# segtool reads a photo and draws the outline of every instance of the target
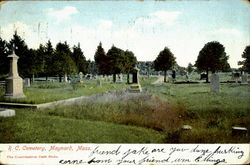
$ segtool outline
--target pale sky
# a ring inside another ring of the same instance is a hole
[[[239,0],[231,0],[201,1],[197,0],[191,1],[146,1],[142,2],[138,1],[55,1],[11,1],[2,5],[0,9],[0,37],[8,41],[12,38],[14,31],[17,30],[18,34],[23,38],[30,48],[37,48],[41,42],[43,44],[50,39],[54,47],[60,41],[67,41],[71,46],[75,45],[79,42],[86,58],[93,60],[97,46],[101,40],[106,53],[113,44],[121,49],[133,51],[139,61],[153,61],[165,46],[169,47],[176,58],[178,65],[186,67],[190,61],[193,65],[194,64],[201,49],[207,42],[214,41],[218,41],[225,46],[225,50],[229,58],[230,67],[239,67],[237,64],[245,47],[250,44],[250,7],[249,3]]]

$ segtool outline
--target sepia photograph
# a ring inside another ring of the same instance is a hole
[[[1,163],[1,145],[6,146],[10,144],[46,144],[45,148],[24,146],[20,147],[8,147],[8,151],[13,151],[52,150],[70,150],[70,148],[52,146],[52,144],[71,144],[78,150],[92,151],[90,155],[99,154],[117,154],[126,143],[131,147],[136,144],[145,144],[158,146],[175,144],[179,146],[193,144],[193,149],[170,149],[170,153],[191,151],[195,151],[205,154],[205,150],[199,149],[195,144],[228,144],[248,145],[244,151],[249,151],[250,137],[249,133],[250,121],[250,2],[246,0],[168,0],[164,1],[122,0],[118,1],[112,0],[49,1],[40,0],[14,1],[0,0],[0,165]],[[121,161],[117,163],[106,160],[97,161],[92,159],[86,164],[97,163],[107,164],[180,163],[193,162],[182,159],[178,161],[158,160],[149,161]],[[221,154],[220,147],[215,147],[215,151],[207,152],[210,156],[201,160],[206,164],[227,163],[226,158],[215,159],[214,153]],[[108,144],[115,149],[111,151],[101,151],[96,147],[76,146],[73,144]],[[230,146],[228,150],[222,150],[226,154],[239,154],[238,157],[249,157],[248,153],[239,152],[240,147]],[[140,151],[128,152],[126,155],[143,153],[147,155],[143,147]],[[151,152],[164,153],[162,149],[152,149]],[[77,164],[71,162],[63,161],[58,164]],[[202,161],[195,158],[196,163]]]

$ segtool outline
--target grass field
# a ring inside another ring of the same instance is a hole
[[[2,96],[4,96],[4,90],[0,88],[0,102],[12,102],[21,103],[36,104],[50,102],[64,99],[89,95],[103,92],[109,90],[114,90],[126,88],[126,84],[113,84],[109,82],[104,82],[103,81],[102,86],[97,86],[97,81],[95,80],[88,80],[81,84],[71,84],[67,83],[51,82],[36,82],[32,84],[30,88],[24,88],[24,93],[26,96],[26,98],[14,99],[6,99]]]
[[[149,85],[157,79],[155,78],[141,80],[141,82],[145,96],[134,100],[98,103],[87,102],[74,105],[55,107],[43,110],[16,109],[17,114],[16,117],[6,118],[0,118],[0,142],[30,142],[34,143],[39,142],[50,143],[48,142],[65,143],[69,142],[80,143],[85,143],[89,142],[98,143],[250,143],[250,136],[231,136],[231,130],[232,126],[241,126],[250,129],[250,85],[240,86],[227,83],[221,84],[221,90],[219,94],[210,93],[210,89],[209,84],[205,83],[191,84],[179,84],[165,83],[161,85]],[[106,84],[113,89],[119,89],[128,87],[121,84]],[[191,125],[194,129],[184,131],[180,129],[183,124]],[[60,89],[60,87],[56,88],[50,88],[55,90]]]
[[[210,93],[210,84],[203,83],[199,84],[172,84],[168,83],[160,86],[154,86],[152,85],[145,88],[145,92],[152,93],[159,95],[159,96],[168,100],[173,104],[177,104],[185,108],[185,112],[182,117],[183,123],[190,125],[194,128],[190,131],[180,131],[176,133],[178,138],[178,142],[199,142],[203,143],[205,142],[214,143],[218,142],[223,143],[223,142],[228,143],[229,142],[234,143],[241,142],[250,143],[250,137],[231,137],[231,130],[232,126],[239,126],[250,128],[250,86],[237,86],[230,84],[221,84],[220,93],[218,94]]]
[[[144,127],[129,126],[107,122],[99,121],[94,121],[81,119],[69,118],[57,116],[53,116],[46,114],[41,113],[34,110],[26,109],[19,109],[15,111],[18,114],[14,117],[8,118],[0,118],[0,143],[67,143],[131,143],[135,142],[142,143],[157,143],[161,142],[164,137],[161,133],[150,129],[142,128]]]

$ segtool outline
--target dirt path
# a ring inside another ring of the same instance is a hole
[[[158,84],[164,83],[163,82],[164,80],[164,76],[160,76],[156,81],[152,83],[153,85]]]

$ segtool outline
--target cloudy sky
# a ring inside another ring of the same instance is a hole
[[[6,40],[10,40],[15,30],[23,37],[30,48],[37,48],[39,44],[51,40],[54,46],[60,41],[67,41],[72,46],[79,42],[86,58],[93,60],[97,45],[101,41],[106,52],[113,44],[119,48],[132,50],[139,61],[145,61],[154,60],[160,51],[166,46],[168,46],[177,59],[177,63],[182,66],[187,66],[189,62],[194,64],[200,51],[205,43],[212,41],[218,41],[225,46],[226,53],[230,56],[229,61],[231,67],[238,67],[237,62],[241,59],[241,55],[245,47],[250,44],[250,4],[245,1],[235,0],[201,1],[197,0],[191,1],[179,1],[146,1],[142,2],[138,1],[55,1],[11,1],[3,4],[0,8],[0,37]]]

